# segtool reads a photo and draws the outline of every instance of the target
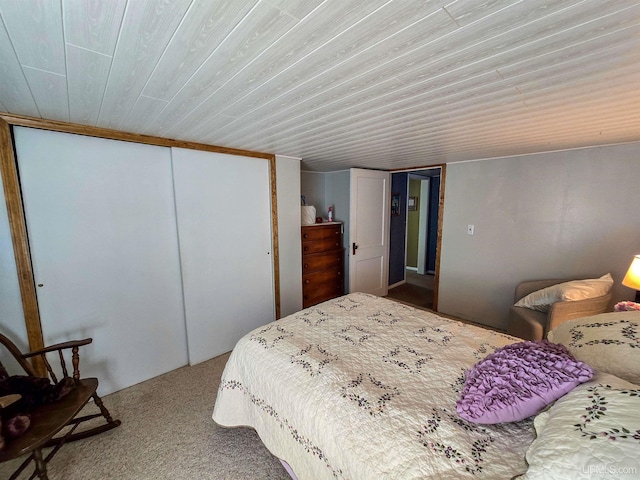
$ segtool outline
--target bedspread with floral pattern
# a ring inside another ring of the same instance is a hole
[[[354,293],[307,309],[254,330],[238,342],[226,365],[213,413],[214,420],[222,426],[249,426],[255,429],[268,449],[291,466],[299,480],[340,479],[386,479],[469,478],[508,479],[527,470],[523,454],[534,438],[532,421],[493,425],[474,425],[457,417],[455,406],[467,370],[498,347],[518,341],[512,337],[448,319],[389,300],[362,293]]]

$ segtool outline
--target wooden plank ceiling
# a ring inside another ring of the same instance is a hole
[[[305,170],[328,171],[351,167],[398,168],[640,140],[640,2],[629,0],[325,0],[0,0],[0,110],[11,113],[218,145],[302,157]]]

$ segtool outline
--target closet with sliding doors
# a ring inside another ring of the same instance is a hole
[[[14,126],[13,139],[43,337],[47,345],[77,337],[90,337],[94,339],[83,365],[83,375],[101,378],[101,394],[110,393],[189,363],[194,364],[231,350],[237,340],[250,330],[275,319],[270,176],[270,161],[263,158],[140,143]]]

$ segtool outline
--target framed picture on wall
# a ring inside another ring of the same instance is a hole
[[[413,211],[417,210],[418,202],[418,197],[416,196],[412,196],[408,197],[408,210]]]
[[[392,193],[391,196],[391,215],[394,216],[399,216],[400,214],[400,194],[398,193]]]

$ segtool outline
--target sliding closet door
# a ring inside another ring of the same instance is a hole
[[[262,159],[192,150],[172,148],[174,180],[187,329],[189,358],[192,365],[231,350],[240,337],[257,327],[274,320],[273,266],[271,247],[271,215],[269,177],[269,161]]]
[[[0,200],[0,332],[8,337],[22,350],[28,350],[29,342],[25,322],[24,310],[21,301],[21,295],[16,263],[13,250],[9,218],[5,202]],[[0,362],[11,372],[18,372],[17,365],[11,354],[4,349],[0,349]],[[0,191],[4,191],[1,177],[0,179]]]
[[[186,340],[172,180],[170,149],[119,141],[18,127],[14,129],[19,169],[40,313],[45,344],[76,338],[93,337],[94,342],[80,359],[83,376],[97,376],[100,380],[100,392],[104,394],[129,386],[187,364]]]

